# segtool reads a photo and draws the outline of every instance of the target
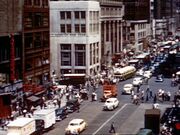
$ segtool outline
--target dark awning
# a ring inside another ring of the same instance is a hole
[[[39,100],[40,100],[40,98],[36,96],[31,96],[26,99],[32,102],[35,102]]]

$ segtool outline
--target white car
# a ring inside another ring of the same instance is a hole
[[[103,106],[103,110],[113,110],[118,107],[119,103],[118,99],[116,98],[108,98],[105,102],[105,104]]]
[[[152,73],[151,71],[150,71],[145,71],[143,75],[145,77],[149,79],[150,77],[151,79]]]
[[[134,88],[133,84],[125,84],[123,87],[122,95],[123,94],[131,94],[131,93],[134,89]]]
[[[82,119],[74,119],[70,121],[66,129],[65,128],[65,132],[67,135],[72,134],[79,134],[84,130],[86,129],[87,125],[87,123]]]
[[[136,75],[143,76],[144,72],[143,69],[141,69],[137,71],[136,74]]]
[[[143,84],[143,78],[141,77],[135,77],[133,80],[133,85],[135,86],[139,86]]]

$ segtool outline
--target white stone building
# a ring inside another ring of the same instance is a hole
[[[101,51],[100,32],[100,7],[99,2],[95,1],[51,1],[50,4],[50,54],[51,58],[50,59],[51,63],[50,67],[52,72],[54,70],[57,75],[60,76],[65,73],[85,73],[89,75],[99,72],[100,68]]]

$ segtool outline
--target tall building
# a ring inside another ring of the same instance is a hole
[[[123,0],[123,4],[125,5],[125,13],[124,18],[126,21],[126,25],[127,23],[130,27],[129,44],[130,47],[127,47],[131,50],[132,50],[137,53],[140,51],[140,52],[146,50],[148,46],[149,39],[151,36],[150,18],[150,0]]]
[[[175,31],[176,27],[177,24],[175,23],[179,23],[176,20],[176,2],[178,1],[174,0],[155,0],[154,3],[154,19],[155,29],[155,33],[156,37],[161,38],[163,38],[167,36],[168,35],[173,35]]]
[[[123,2],[125,6],[125,14],[124,19],[127,20],[149,20],[150,14],[150,0],[123,0]]]
[[[49,79],[50,67],[50,51],[49,30],[49,0],[24,0],[23,13],[23,20],[22,22],[23,28],[22,32],[23,36],[23,78],[25,82],[28,82],[38,84],[42,84]]]
[[[51,71],[55,71],[57,76],[61,76],[66,73],[85,73],[88,75],[92,75],[100,71],[101,47],[100,32],[100,9],[99,2],[93,1],[50,1],[50,32],[51,54],[50,52],[51,58]]]
[[[101,28],[101,42],[102,46],[101,50],[102,58],[101,62],[107,65],[110,65],[111,63],[111,58],[114,54],[122,52],[125,47],[124,45],[123,47],[123,26],[124,22],[123,18],[124,14],[124,6],[122,2],[118,0],[98,0],[100,4],[101,12],[100,18]]]

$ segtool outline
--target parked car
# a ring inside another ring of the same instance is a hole
[[[163,82],[164,81],[164,77],[161,75],[157,75],[155,82]]]
[[[133,80],[133,84],[134,86],[138,86],[143,84],[143,77],[135,77]]]
[[[141,76],[143,76],[144,72],[144,70],[143,69],[139,69],[136,73],[136,75]]]
[[[143,128],[145,129],[141,128],[136,135],[154,135],[151,129],[147,129]]]
[[[143,75],[145,77],[149,79],[150,77],[151,79],[152,73],[149,69],[148,71],[145,71]]]
[[[70,121],[66,129],[65,130],[66,135],[75,135],[79,134],[84,130],[86,129],[87,125],[87,123],[82,119],[74,119]]]
[[[133,84],[125,84],[123,87],[122,95],[123,94],[131,94],[131,93],[134,89],[134,88]]]
[[[65,106],[61,108],[57,108],[55,111],[56,117],[56,121],[60,121],[66,118],[67,118],[68,114],[66,106]]]
[[[71,113],[79,109],[80,108],[80,104],[78,100],[79,99],[72,99],[66,102],[67,113],[68,112],[69,113]]]
[[[119,103],[118,99],[116,98],[108,98],[105,102],[105,104],[103,106],[103,110],[113,110],[118,107]]]

